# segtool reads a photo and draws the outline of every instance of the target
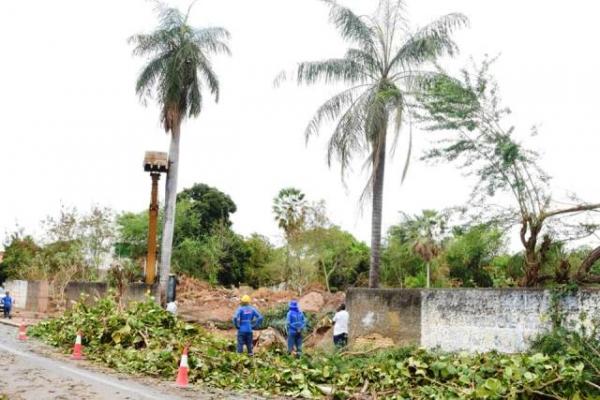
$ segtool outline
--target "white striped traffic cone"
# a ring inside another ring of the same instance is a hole
[[[176,380],[176,384],[178,387],[185,388],[189,385],[188,377],[188,371],[189,367],[188,362],[188,347],[186,346],[183,351],[177,376]]]
[[[73,353],[72,354],[71,359],[78,360],[79,360],[83,359],[83,355],[82,353],[83,349],[82,342],[82,336],[81,331],[78,331],[73,349]]]

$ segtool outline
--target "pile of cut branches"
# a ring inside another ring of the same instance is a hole
[[[77,331],[81,330],[87,358],[124,372],[145,374],[171,380],[176,374],[180,355],[185,344],[190,345],[189,374],[191,382],[199,385],[259,393],[313,398],[326,397],[337,399],[359,398],[400,399],[598,399],[600,395],[600,356],[594,355],[591,349],[598,350],[597,342],[589,348],[567,336],[562,338],[565,351],[547,355],[542,353],[507,355],[494,353],[480,354],[460,354],[426,351],[422,349],[404,348],[360,355],[311,353],[298,360],[275,350],[263,352],[253,357],[236,354],[232,342],[214,337],[196,325],[186,323],[165,312],[151,300],[133,304],[120,311],[114,298],[100,299],[93,307],[78,304],[58,318],[45,321],[30,329],[31,334],[67,352],[71,349]]]

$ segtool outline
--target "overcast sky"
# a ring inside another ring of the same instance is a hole
[[[141,211],[148,208],[150,179],[141,169],[144,150],[168,150],[168,137],[160,126],[158,108],[141,105],[134,91],[134,82],[145,60],[133,57],[127,39],[130,35],[151,30],[157,24],[152,4],[146,1],[4,0],[0,4],[0,161],[1,171],[0,208],[0,237],[18,224],[27,232],[39,234],[39,221],[47,214],[57,214],[61,203],[85,210],[95,203],[120,210]],[[357,172],[343,188],[337,167],[329,171],[325,162],[325,142],[328,132],[305,147],[303,129],[314,111],[336,88],[321,87],[299,88],[289,83],[276,90],[271,84],[278,71],[295,66],[295,62],[341,56],[346,48],[327,19],[327,8],[317,0],[199,0],[191,14],[193,26],[221,25],[231,30],[233,56],[214,60],[222,85],[219,105],[208,102],[200,117],[183,125],[179,189],[199,182],[210,184],[230,195],[239,208],[233,218],[235,231],[246,235],[256,231],[276,239],[279,235],[271,213],[272,200],[280,188],[292,185],[303,190],[311,200],[325,199],[332,220],[368,243],[370,233],[370,209],[359,212],[358,198],[366,177]],[[505,103],[513,109],[519,137],[526,137],[532,124],[540,127],[536,148],[542,151],[545,168],[553,175],[556,192],[571,190],[590,202],[600,200],[597,169],[600,62],[597,40],[600,35],[596,2],[578,0],[567,2],[532,0],[407,0],[409,18],[416,27],[448,12],[462,12],[470,18],[471,26],[455,36],[462,53],[450,65],[466,65],[470,56],[480,59],[485,53],[502,55],[494,68]],[[399,182],[406,142],[402,141],[394,163],[388,164],[384,202],[384,228],[398,221],[398,210],[415,213],[424,208],[442,208],[465,202],[471,184],[452,167],[433,167],[421,164],[415,156],[405,184]],[[343,3],[369,12],[375,0],[352,0]],[[427,146],[427,135],[416,132],[416,156]],[[189,1],[173,1],[169,3],[187,8]],[[356,161],[356,169],[359,173],[362,160]]]

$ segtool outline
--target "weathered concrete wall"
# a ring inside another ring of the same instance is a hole
[[[93,304],[97,299],[104,296],[108,290],[108,285],[104,282],[69,282],[65,289],[65,295],[66,307],[70,308],[73,303],[80,301],[82,294],[86,295],[86,299],[85,303],[89,305]]]
[[[26,310],[30,311],[39,312],[47,312],[49,305],[49,285],[48,281],[42,280],[44,281],[28,281],[27,297],[26,304]]]
[[[398,291],[393,289],[352,289],[347,295],[346,301],[351,317],[349,327],[350,339],[360,336],[376,333],[394,339],[395,343],[399,345],[418,344],[421,331],[421,311],[420,307],[421,299],[420,291],[415,289]]]
[[[148,291],[147,286],[143,283],[131,283],[127,288],[124,294],[125,301],[144,301],[146,297]],[[151,291],[150,295],[157,298],[158,290],[158,286],[154,285]]]
[[[12,280],[4,282],[4,287],[6,291],[8,291],[15,301],[14,308],[19,309],[25,309],[27,302],[28,282],[23,280]]]
[[[87,294],[86,304],[93,304],[97,299],[106,295],[109,289],[107,282],[70,282],[65,289],[65,296],[67,307],[80,300],[81,294]],[[144,301],[147,291],[147,286],[143,283],[133,283],[128,285],[124,293],[123,298],[124,302],[135,301]],[[151,295],[155,296],[157,291],[156,284],[152,291]]]
[[[49,296],[49,287],[47,281],[35,281],[11,280],[4,283],[5,290],[9,291],[11,295],[15,300],[15,308],[29,311],[40,312],[45,312],[48,310]]]
[[[497,290],[483,289],[450,289],[448,290],[437,290],[423,291],[421,308],[422,322],[421,345],[430,348],[438,346],[448,351],[461,350],[484,351],[493,349],[503,352],[516,352],[526,350],[528,341],[550,327],[547,315],[549,294],[542,290],[502,289]]]
[[[471,351],[482,351],[497,350],[503,352],[517,352],[525,350],[534,337],[550,328],[550,318],[551,292],[542,290],[530,289],[445,289],[413,290],[391,289],[386,290],[350,289],[347,295],[347,302],[350,315],[350,339],[376,332],[392,339],[399,345],[411,343],[430,348],[438,347],[448,351],[466,350]],[[566,323],[569,328],[574,329],[581,327],[580,315],[586,315],[583,325],[590,328],[592,319],[600,320],[600,290],[580,290],[575,295],[564,298],[561,302],[561,309],[567,314]]]

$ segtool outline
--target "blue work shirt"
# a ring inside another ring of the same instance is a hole
[[[14,301],[12,297],[8,296],[6,296],[2,298],[2,304],[3,304],[5,308],[11,308]]]
[[[263,316],[253,307],[248,305],[244,305],[239,307],[236,311],[232,320],[234,325],[240,333],[251,333],[253,329],[259,327],[263,320]]]
[[[303,312],[297,309],[289,309],[287,316],[287,325],[288,333],[291,334],[301,333],[301,332],[305,327],[305,318]]]

